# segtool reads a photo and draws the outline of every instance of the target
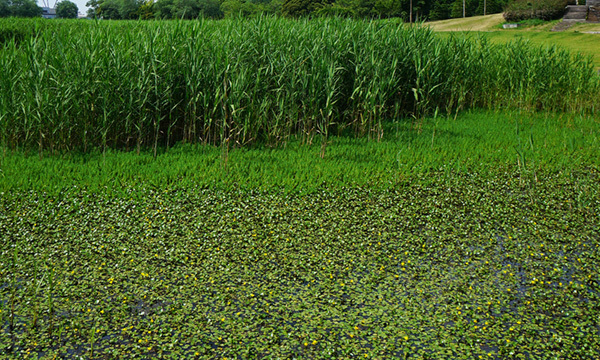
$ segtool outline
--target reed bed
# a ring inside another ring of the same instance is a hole
[[[599,100],[600,82],[590,60],[555,47],[537,47],[524,42],[496,45],[488,43],[485,38],[438,37],[428,28],[406,26],[396,21],[366,21],[334,18],[306,20],[261,17],[218,21],[92,22],[57,21],[50,26],[40,20],[1,20],[0,28],[35,29],[17,36],[3,35],[0,53],[0,145],[9,149],[38,148],[40,152],[89,151],[93,149],[147,149],[168,148],[178,142],[238,146],[258,142],[277,145],[297,136],[310,143],[316,138],[325,144],[329,135],[347,133],[381,139],[386,121],[408,116],[419,117],[436,112],[452,113],[467,108],[510,108],[594,112]]]

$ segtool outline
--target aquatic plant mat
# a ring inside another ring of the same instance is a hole
[[[115,152],[57,156],[3,152],[0,171],[0,358],[127,359],[300,358],[523,359],[596,359],[600,353],[600,241],[598,149],[598,122],[592,118],[478,112],[451,118],[399,122],[387,131],[382,142],[332,137],[322,158],[320,141],[312,145],[288,144],[286,148],[225,149],[221,147],[177,147],[154,158],[152,150],[141,154]]]
[[[2,251],[2,322],[0,352],[17,357],[60,358],[221,358],[290,357],[305,358],[394,357],[447,359],[468,358],[547,358],[592,359],[600,347],[600,319],[598,214],[581,204],[575,184],[544,176],[536,187],[535,202],[513,174],[494,179],[459,174],[424,186],[407,184],[389,192],[364,189],[324,191],[303,195],[224,192],[196,189],[161,191],[132,189],[132,198],[112,198],[86,191],[66,193],[50,198],[38,193],[5,193],[1,199]],[[597,192],[592,205],[597,209]],[[597,184],[597,172],[591,175]]]

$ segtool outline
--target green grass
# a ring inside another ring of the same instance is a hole
[[[356,139],[345,136],[332,136],[325,147],[319,142],[309,146],[302,143],[301,138],[291,140],[281,147],[257,146],[229,149],[207,145],[181,145],[161,153],[153,160],[153,152],[145,152],[140,155],[124,152],[77,154],[66,153],[62,156],[46,156],[40,161],[37,152],[26,154],[5,149],[0,165],[0,191],[31,190],[56,193],[75,186],[95,191],[119,192],[129,187],[150,186],[157,188],[195,187],[245,191],[255,189],[270,191],[302,192],[314,191],[323,185],[338,187],[367,186],[384,189],[394,188],[416,174],[433,173],[476,172],[491,175],[496,174],[500,169],[523,170],[527,172],[568,173],[573,169],[600,163],[600,140],[597,135],[600,125],[597,118],[574,115],[532,114],[527,112],[497,112],[474,111],[461,114],[457,119],[445,117],[429,118],[421,120],[399,120],[388,124],[382,140]]]
[[[496,44],[506,44],[518,40],[524,40],[535,46],[556,46],[568,50],[574,54],[579,53],[591,57],[595,68],[600,70],[600,48],[596,45],[600,38],[600,34],[593,34],[585,32],[600,32],[600,25],[593,23],[576,24],[564,32],[554,32],[550,31],[559,21],[546,21],[532,20],[525,23],[527,28],[509,29],[502,29],[503,19],[499,13],[494,15],[482,16],[460,19],[454,19],[424,23],[442,36],[447,36],[451,33],[463,33],[471,35],[481,34]]]
[[[600,34],[590,34],[578,32],[561,32],[557,33],[551,32],[524,31],[518,30],[510,31],[499,31],[487,33],[486,36],[494,43],[501,44],[505,44],[515,40],[526,40],[535,46],[558,46],[568,50],[573,53],[580,53],[593,59],[593,63],[596,68],[600,70],[600,47],[596,46],[600,38]]]

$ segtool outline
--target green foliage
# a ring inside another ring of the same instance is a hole
[[[153,6],[155,17],[158,19],[171,19],[175,18],[174,15],[173,10],[175,10],[173,6],[174,4],[174,0],[156,0],[158,1],[154,2],[154,8]]]
[[[520,21],[519,22],[520,25],[527,26],[537,26],[544,25],[548,24],[548,21],[535,18],[537,19],[528,19]]]
[[[218,0],[159,0],[155,3],[156,17],[160,19],[196,19],[201,17],[218,19],[223,17],[223,12],[222,7]]]
[[[475,13],[478,15],[484,15],[484,7],[485,9],[485,14],[487,15],[491,14],[502,13],[507,4],[507,0],[479,0]]]
[[[111,20],[115,20],[124,19],[121,10],[126,8],[122,5],[124,5],[125,1],[129,2],[132,0],[104,0],[98,7],[98,14],[102,19]]]
[[[78,9],[76,4],[68,0],[63,0],[57,4],[56,7],[56,14],[58,18],[77,18],[78,14]]]
[[[100,1],[96,0],[90,0],[86,5],[89,7],[88,12],[88,16],[94,18],[100,18],[108,20],[123,20],[146,19],[150,19],[154,18],[153,7],[153,2],[140,0],[104,0]]]
[[[301,146],[291,141],[286,149],[244,148],[231,151],[227,160],[222,149],[209,146],[179,146],[153,159],[152,153],[71,154],[40,159],[20,152],[0,152],[0,243],[7,245],[0,248],[0,355],[7,358],[181,358],[185,359],[242,358],[390,358],[470,359],[551,358],[558,352],[567,359],[593,359],[600,346],[596,317],[600,310],[600,257],[598,230],[600,202],[598,122],[592,117],[519,113],[474,112],[447,118],[398,121],[380,143],[344,137],[332,139],[330,156],[319,157],[319,145]]]
[[[553,20],[562,17],[565,11],[565,8],[568,3],[568,0],[541,0],[537,1],[519,0],[514,0],[508,4],[503,15],[507,22],[515,22],[530,19]]]
[[[25,39],[30,37],[34,33],[33,29],[24,26],[20,26],[16,22],[7,23],[0,27],[0,50],[7,42],[14,41],[17,46],[21,42]]]
[[[129,197],[115,197],[73,189],[53,198],[42,193],[10,193],[0,197],[0,205],[3,209],[0,240],[11,245],[0,250],[3,267],[1,293],[3,300],[0,351],[15,358],[36,356],[119,358],[198,358],[351,358],[359,354],[364,358],[419,358],[447,359],[551,357],[557,347],[566,358],[593,359],[600,344],[594,315],[600,311],[598,289],[597,217],[569,207],[578,198],[564,188],[575,189],[577,182],[561,183],[548,178],[539,188],[543,206],[531,206],[521,187],[509,178],[455,177],[427,185],[409,184],[388,193],[364,189],[323,191],[302,197],[259,193],[223,193],[205,189],[130,189]],[[17,319],[9,329],[11,314]]]
[[[14,153],[8,149],[0,149],[0,192],[30,190],[52,194],[67,188],[84,187],[93,193],[108,188],[117,193],[127,187],[140,187],[150,184],[172,187],[191,188],[196,186],[224,191],[258,189],[269,192],[279,191],[301,193],[318,191],[324,184],[337,188],[367,187],[380,190],[396,189],[412,177],[436,173],[434,178],[442,178],[457,172],[468,172],[490,177],[507,172],[514,173],[525,183],[534,178],[536,174],[560,174],[567,178],[580,169],[600,163],[600,142],[596,136],[600,126],[593,116],[565,115],[474,111],[453,116],[421,119],[399,119],[386,125],[383,138],[377,142],[345,135],[330,135],[325,156],[321,157],[322,143],[305,144],[300,136],[289,139],[283,149],[260,144],[241,148],[228,148],[206,145],[179,145],[168,150],[162,149],[153,161],[153,151],[144,151],[137,155],[131,152],[108,151],[104,154],[98,149],[85,154],[72,152],[53,157],[46,151],[41,162],[36,153],[24,157],[23,150]]]
[[[10,0],[0,0],[0,17],[11,17]]]
[[[453,6],[452,7],[453,2],[442,1],[438,1],[433,4],[432,10],[429,14],[429,20],[433,21],[447,19],[451,17]]]
[[[40,17],[42,14],[42,8],[38,6],[35,0],[0,0],[0,18],[5,17],[22,17],[27,18]]]
[[[87,16],[91,18],[98,18],[100,14],[99,12],[99,8],[102,1],[100,0],[88,0],[86,4],[87,8],[88,6]]]
[[[154,0],[147,0],[142,2],[141,2],[137,11],[139,16],[139,19],[143,20],[147,20],[155,18],[154,7],[155,3]]]
[[[243,0],[227,0],[221,3],[220,9],[223,13],[225,17],[236,17],[240,16],[245,17],[250,17],[266,13],[275,13],[277,10],[269,6],[270,3],[245,1]]]
[[[323,8],[324,4],[321,0],[285,0],[282,6],[282,13],[287,16],[294,17],[299,17],[306,16]]]
[[[7,46],[0,54],[0,117],[0,141],[11,148],[34,148],[54,151],[89,150],[97,147],[134,149],[168,147],[178,142],[241,145],[251,143],[282,144],[293,136],[301,136],[308,142],[315,140],[324,143],[331,133],[351,132],[359,136],[380,137],[387,121],[404,116],[422,117],[437,110],[446,113],[473,107],[495,108],[506,107],[562,111],[592,111],[598,97],[599,79],[590,63],[557,48],[535,47],[521,41],[502,46],[490,44],[485,40],[460,37],[438,37],[426,28],[404,26],[396,22],[367,22],[335,18],[315,21],[298,21],[276,18],[261,17],[251,20],[133,23],[88,22],[56,27],[53,37],[39,36],[19,46]]]
[[[122,19],[139,19],[139,9],[143,2],[136,0],[119,0],[118,5],[120,17]]]

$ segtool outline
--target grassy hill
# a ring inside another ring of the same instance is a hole
[[[518,29],[502,29],[500,25],[505,22],[501,14],[494,14],[492,15],[444,20],[425,23],[425,25],[431,27],[433,30],[446,33],[451,32],[462,32],[469,33],[486,32],[488,37],[492,42],[499,43],[506,43],[518,39],[524,39],[530,41],[536,45],[556,45],[574,52],[578,52],[587,55],[592,56],[595,66],[600,70],[600,47],[597,45],[600,40],[600,30],[600,23],[584,23],[575,25],[563,32],[552,32],[551,30],[558,21],[547,22],[539,25],[526,26]]]

